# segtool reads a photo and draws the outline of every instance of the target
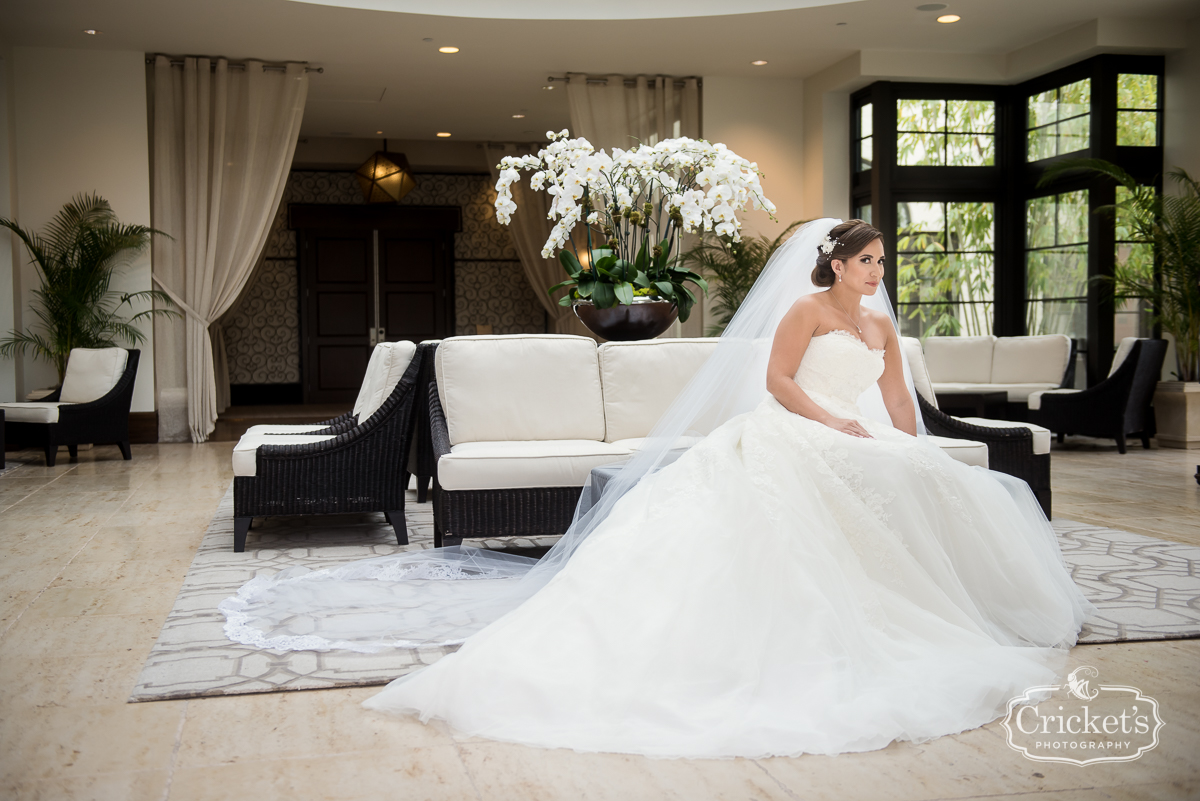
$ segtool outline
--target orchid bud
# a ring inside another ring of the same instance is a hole
[[[653,203],[647,201],[643,207],[643,212],[646,217],[652,216],[653,212]]]
[[[627,216],[631,223],[635,225],[642,225],[642,214],[637,210],[629,212]]]

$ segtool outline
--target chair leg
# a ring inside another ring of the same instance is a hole
[[[1140,438],[1144,449],[1150,449],[1150,438],[1147,434],[1142,434]]]
[[[131,448],[128,440],[124,440],[117,443],[122,455],[123,460],[127,461],[132,459]]]
[[[253,519],[252,517],[235,517],[234,522],[234,552],[241,553],[245,551],[246,541],[248,532]]]
[[[1057,444],[1063,444],[1065,440],[1065,434],[1061,432],[1056,434]]]
[[[430,480],[430,476],[425,476],[417,475],[416,479],[417,493],[417,503],[425,503],[428,499],[428,492]]]
[[[57,449],[57,444],[53,443],[48,443],[44,445],[44,453],[47,467],[54,467],[56,463]]]
[[[77,461],[78,455],[78,443],[74,444],[69,444],[67,445],[70,461]]]
[[[409,543],[404,510],[384,512],[386,519],[393,528],[399,545],[407,545]]]
[[[1118,449],[1119,454],[1126,454],[1126,441],[1124,433],[1118,433],[1115,437]]]

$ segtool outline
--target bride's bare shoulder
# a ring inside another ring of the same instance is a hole
[[[788,316],[793,317],[801,317],[819,313],[825,306],[825,301],[820,297],[821,293],[813,293],[804,296],[796,300],[789,310]]]

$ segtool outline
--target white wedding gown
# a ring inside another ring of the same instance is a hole
[[[1027,486],[1012,478],[956,462],[934,446],[860,414],[854,402],[883,372],[883,355],[844,331],[812,338],[795,379],[814,401],[837,416],[858,418],[874,438],[854,438],[792,413],[768,395],[755,411],[730,419],[675,462],[646,477],[624,496],[545,587],[433,665],[395,681],[365,705],[383,711],[443,719],[464,733],[540,746],[684,757],[753,757],[871,750],[895,740],[919,741],[976,727],[1002,715],[1007,700],[1031,686],[1053,682],[1065,647],[1072,645],[1090,607],[1065,571],[1054,535]]]

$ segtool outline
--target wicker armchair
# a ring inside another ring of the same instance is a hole
[[[60,402],[62,387],[39,403],[20,403],[6,404],[5,441],[43,447],[47,466],[54,466],[59,445],[66,445],[71,459],[77,458],[79,444],[114,444],[118,446],[125,461],[132,458],[128,429],[129,417],[140,354],[139,349],[128,349],[124,367],[114,385],[98,398],[84,402]],[[69,361],[67,373],[70,378],[71,365]],[[82,349],[72,350],[72,357]]]
[[[235,552],[243,552],[254,516],[333,514],[382,511],[394,529],[398,544],[408,544],[404,510],[407,481],[406,465],[411,443],[416,390],[425,354],[419,349],[385,403],[360,425],[352,418],[336,418],[326,430],[315,432],[311,438],[323,440],[298,444],[262,444],[254,449],[254,475],[234,477]]]
[[[408,461],[408,472],[416,478],[417,503],[425,503],[428,499],[428,491],[436,471],[437,458],[434,453],[430,424],[429,387],[436,387],[434,364],[436,353],[440,340],[423,341],[417,348],[424,352],[421,371],[417,379],[414,413],[414,434]]]
[[[538,536],[564,534],[571,523],[583,488],[569,486],[487,490],[444,490],[439,486],[435,467],[433,477],[434,533],[435,547],[461,544],[464,537]],[[436,384],[431,382],[428,391],[428,400],[433,464],[451,452],[449,432]]]
[[[1065,435],[1080,435],[1115,439],[1120,454],[1126,453],[1126,436],[1140,437],[1144,448],[1149,448],[1149,440],[1156,432],[1154,413],[1151,403],[1161,372],[1167,348],[1166,340],[1139,339],[1132,342],[1128,354],[1113,370],[1107,379],[1092,387],[1082,390],[1054,390],[1031,395],[1029,402],[1029,420],[1056,433],[1059,443],[1063,442]]]

